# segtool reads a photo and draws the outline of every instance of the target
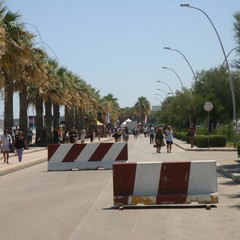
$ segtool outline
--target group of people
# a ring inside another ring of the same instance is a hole
[[[129,131],[128,127],[123,128],[125,129],[117,128],[116,127],[113,131],[113,135],[112,135],[114,138],[115,142],[121,142],[121,139],[122,137],[124,142],[128,142],[129,138]]]
[[[1,141],[0,141],[2,149],[4,163],[10,164],[9,163],[9,153],[11,149],[14,149],[18,158],[19,162],[21,162],[23,157],[23,153],[24,149],[28,149],[27,141],[26,140],[23,133],[19,128],[17,125],[13,132],[13,138],[7,129],[4,130],[4,134],[1,137]]]
[[[155,130],[151,125],[149,130],[150,140],[150,144],[152,144],[154,140],[155,144],[156,150],[157,153],[161,153],[161,148],[166,145],[167,146],[167,153],[171,153],[172,149],[173,139],[173,131],[171,126],[169,126],[165,129],[158,127],[155,134]],[[165,143],[166,140],[166,144]]]

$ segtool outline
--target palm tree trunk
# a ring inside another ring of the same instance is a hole
[[[45,103],[45,111],[46,117],[45,121],[46,120],[45,124],[46,128],[47,142],[52,142],[52,136],[51,132],[52,124],[52,103],[50,97]]]
[[[36,99],[36,143],[41,136],[41,132],[43,129],[43,102],[42,97],[37,94]]]
[[[60,108],[59,104],[54,104],[53,107],[53,126],[54,128],[58,128],[59,127],[60,113]]]
[[[27,95],[27,91],[26,87],[24,87],[19,94],[20,109],[19,124],[20,129],[23,131],[25,138],[27,138],[27,129],[28,121],[27,117],[28,102]]]
[[[5,89],[4,96],[4,127],[5,129],[7,128],[10,132],[14,124],[13,107],[13,83],[11,77],[5,72],[4,71],[5,82],[5,86],[4,91]]]

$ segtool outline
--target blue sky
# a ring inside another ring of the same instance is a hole
[[[31,24],[37,27],[50,57],[57,57],[60,65],[66,67],[78,75],[90,85],[100,91],[101,97],[111,93],[117,98],[121,107],[133,106],[141,95],[146,97],[152,105],[156,105],[160,102],[154,98],[166,98],[164,91],[170,92],[165,84],[157,83],[158,80],[166,82],[174,92],[181,89],[181,84],[174,72],[161,68],[164,66],[173,69],[179,76],[184,86],[189,88],[193,82],[193,75],[187,63],[179,53],[163,49],[164,45],[179,50],[185,55],[195,72],[217,66],[223,62],[224,58],[218,39],[206,16],[199,11],[193,9],[179,7],[182,1],[170,0],[70,0],[43,0],[39,1],[21,0],[9,0],[4,3],[12,11],[17,11],[22,14],[22,21],[30,24],[26,25],[27,29],[37,35],[36,40],[40,41],[37,31]],[[233,14],[240,10],[240,0],[197,0],[187,2],[194,6],[202,9],[209,15],[220,35],[226,54],[237,45],[234,39],[233,23],[234,21]],[[229,62],[237,56],[235,51],[228,58]],[[159,93],[162,97],[154,95]],[[163,91],[156,90],[159,88]]]

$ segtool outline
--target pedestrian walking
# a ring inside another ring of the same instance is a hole
[[[150,144],[152,144],[154,139],[154,134],[155,130],[153,126],[151,125],[150,124],[149,132],[150,140]]]
[[[15,128],[13,131],[14,135],[14,139],[17,138],[20,131],[19,127],[17,124]]]
[[[163,146],[164,136],[162,132],[162,129],[159,127],[157,130],[156,134],[155,135],[155,142],[157,150],[156,151],[157,153],[161,153],[161,147]]]
[[[82,144],[85,142],[86,134],[86,130],[83,128],[80,132],[80,140]]]
[[[92,128],[90,131],[90,142],[92,143],[94,139],[94,130]]]
[[[189,128],[188,132],[190,140],[191,148],[195,147],[194,146],[194,139],[196,131],[196,128],[194,123],[193,122]]]
[[[129,138],[129,131],[128,127],[125,127],[124,132],[123,130],[124,136],[123,134],[124,137],[123,138],[124,142],[128,142]]]
[[[18,136],[14,141],[14,147],[15,147],[19,162],[23,161],[22,160],[23,154],[24,149],[28,149],[27,143],[25,137],[24,139],[24,135],[22,131],[19,131]]]
[[[165,137],[167,148],[167,153],[171,153],[173,141],[173,134],[172,127],[170,126],[168,126],[165,132]]]
[[[13,143],[12,138],[7,129],[5,129],[4,134],[1,138],[1,143],[3,155],[4,161],[5,164],[5,161],[8,165],[9,163],[9,154],[12,144]]]
[[[29,126],[27,130],[28,138],[28,145],[32,143],[33,133],[32,129],[31,129]]]

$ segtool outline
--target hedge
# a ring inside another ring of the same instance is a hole
[[[224,135],[209,135],[209,147],[225,147],[227,142],[226,136]],[[207,148],[208,146],[208,136],[206,135],[196,135],[195,138],[195,146],[202,148]],[[174,137],[183,141],[189,142],[189,138],[187,134],[187,132],[174,132]]]
[[[226,136],[222,135],[210,135],[209,138],[209,147],[225,147],[226,145],[227,139],[226,141]],[[194,139],[195,139],[195,144],[197,147],[204,148],[208,147],[208,136],[204,135],[196,135]]]

